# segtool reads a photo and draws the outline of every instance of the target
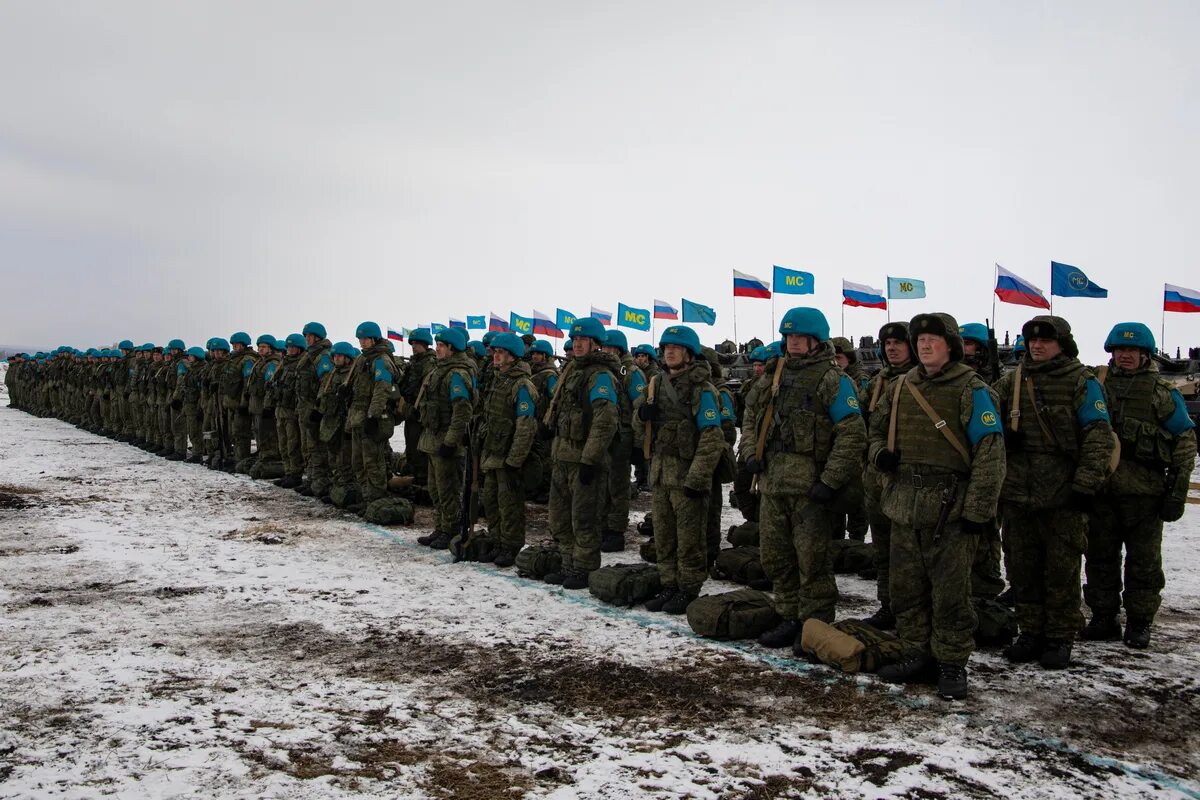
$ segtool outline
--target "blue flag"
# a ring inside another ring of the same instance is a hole
[[[1108,294],[1107,290],[1095,284],[1078,268],[1070,265],[1052,261],[1051,266],[1052,275],[1051,288],[1051,294],[1066,297],[1107,298]]]
[[[443,325],[444,324],[434,322],[430,324],[430,331],[435,335],[440,332],[447,330],[447,326]]]
[[[533,333],[534,323],[533,318],[520,316],[510,312],[510,321],[509,326],[512,332],[519,336]]]
[[[925,281],[911,278],[899,278],[888,276],[888,299],[917,299],[926,297]]]
[[[574,314],[558,307],[556,315],[556,327],[564,331],[569,331],[578,317]]]
[[[716,320],[716,313],[714,309],[706,306],[686,299],[682,299],[682,322],[696,322],[708,325],[714,325]]]
[[[815,279],[812,273],[794,270],[775,265],[773,279],[773,291],[778,294],[813,294],[815,290]]]
[[[649,309],[643,309],[631,307],[619,302],[617,314],[617,326],[626,327],[638,330],[647,331],[651,329],[651,315]]]
[[[467,328],[470,330],[486,330],[488,326],[486,316],[482,315],[477,316],[467,315]]]

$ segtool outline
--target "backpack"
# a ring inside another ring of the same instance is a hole
[[[712,573],[713,577],[728,580],[760,590],[769,590],[772,584],[762,568],[758,547],[745,546],[725,549],[719,552],[713,564]]]
[[[641,521],[635,526],[637,531],[641,534],[647,536],[653,536],[653,525],[652,512],[648,512],[642,521]]]
[[[652,538],[641,543],[639,550],[640,555],[643,560],[649,563],[657,563],[657,552],[655,542]]]
[[[999,647],[1011,643],[1017,634],[1017,622],[1014,610],[991,598],[976,598],[972,601],[978,619],[974,637],[978,647]]]
[[[755,638],[779,624],[781,618],[774,609],[768,596],[762,592],[752,589],[741,589],[730,592],[701,596],[688,605],[686,612],[689,625],[696,634],[704,637],[724,640],[747,639]]]
[[[626,563],[602,567],[591,572],[588,577],[589,592],[603,602],[624,606],[632,606],[650,599],[660,591],[661,585],[658,570],[655,565]]]
[[[758,546],[759,542],[759,532],[758,523],[753,521],[747,521],[742,524],[730,527],[727,535],[727,539],[733,547],[752,546]]]
[[[388,525],[411,525],[414,520],[413,506],[411,502],[403,498],[391,496],[378,499],[370,503],[363,512],[364,520],[375,524]]]
[[[464,561],[481,561],[486,562],[494,560],[499,546],[497,539],[487,531],[479,531],[466,534],[459,533],[452,538],[447,547],[455,562]]]
[[[834,623],[832,627],[853,637],[866,646],[859,656],[859,671],[875,673],[881,667],[902,661],[915,653],[895,635],[878,629],[860,620],[849,619]]]
[[[832,568],[835,574],[853,574],[874,566],[875,549],[874,545],[851,539],[833,539],[831,543]]]
[[[515,566],[519,576],[539,580],[543,579],[547,574],[561,571],[562,561],[561,553],[554,547],[539,545],[532,545],[524,548],[516,555]]]

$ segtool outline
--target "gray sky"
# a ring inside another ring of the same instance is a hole
[[[991,315],[993,261],[1049,289],[1049,260],[1073,263],[1110,291],[1110,300],[1056,300],[1092,358],[1113,321],[1140,318],[1159,331],[1163,281],[1199,288],[1200,2],[963,3],[639,2],[248,3],[62,2],[7,0],[0,5],[0,267],[4,298],[0,342],[87,347],[122,339],[198,342],[239,329],[282,336],[317,318],[342,340],[365,318],[396,327],[474,314],[607,308],[687,297],[718,309],[718,326],[699,330],[708,342],[732,334],[732,268],[770,279],[772,263],[816,273],[816,298],[779,297],[776,314],[801,303],[821,306],[838,332],[842,278],[884,288],[886,274],[926,279],[929,299],[895,303],[893,317],[947,309],[963,322]],[[737,306],[739,338],[769,334],[771,302],[740,299]],[[1200,316],[1169,315],[1166,344],[1200,344]],[[881,311],[846,309],[846,333],[874,333],[887,317]],[[1017,328],[1033,311],[999,304],[999,328]]]

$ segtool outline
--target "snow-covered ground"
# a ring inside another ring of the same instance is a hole
[[[413,528],[384,529],[267,484],[159,459],[55,421],[0,410],[0,797],[520,797],[1115,797],[1200,796],[1200,583],[1193,565],[1200,542],[1200,507],[1166,530],[1168,588],[1151,650],[1134,653],[1119,643],[1078,646],[1075,666],[1061,674],[1008,665],[994,652],[979,653],[972,662],[972,699],[946,703],[926,689],[896,689],[864,676],[843,676],[752,645],[699,640],[681,619],[603,606],[587,594],[524,580],[488,565],[455,564],[413,541],[431,525],[425,509]],[[873,584],[842,576],[841,617],[872,611]],[[605,560],[637,560],[635,533],[628,549]],[[545,539],[544,513],[538,512],[530,538]]]

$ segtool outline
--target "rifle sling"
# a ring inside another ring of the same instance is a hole
[[[941,418],[924,397],[911,383],[905,383],[906,387],[921,408],[948,442],[962,457],[968,468],[970,468],[972,461],[969,451],[952,431],[948,429],[948,424],[945,419]]]

